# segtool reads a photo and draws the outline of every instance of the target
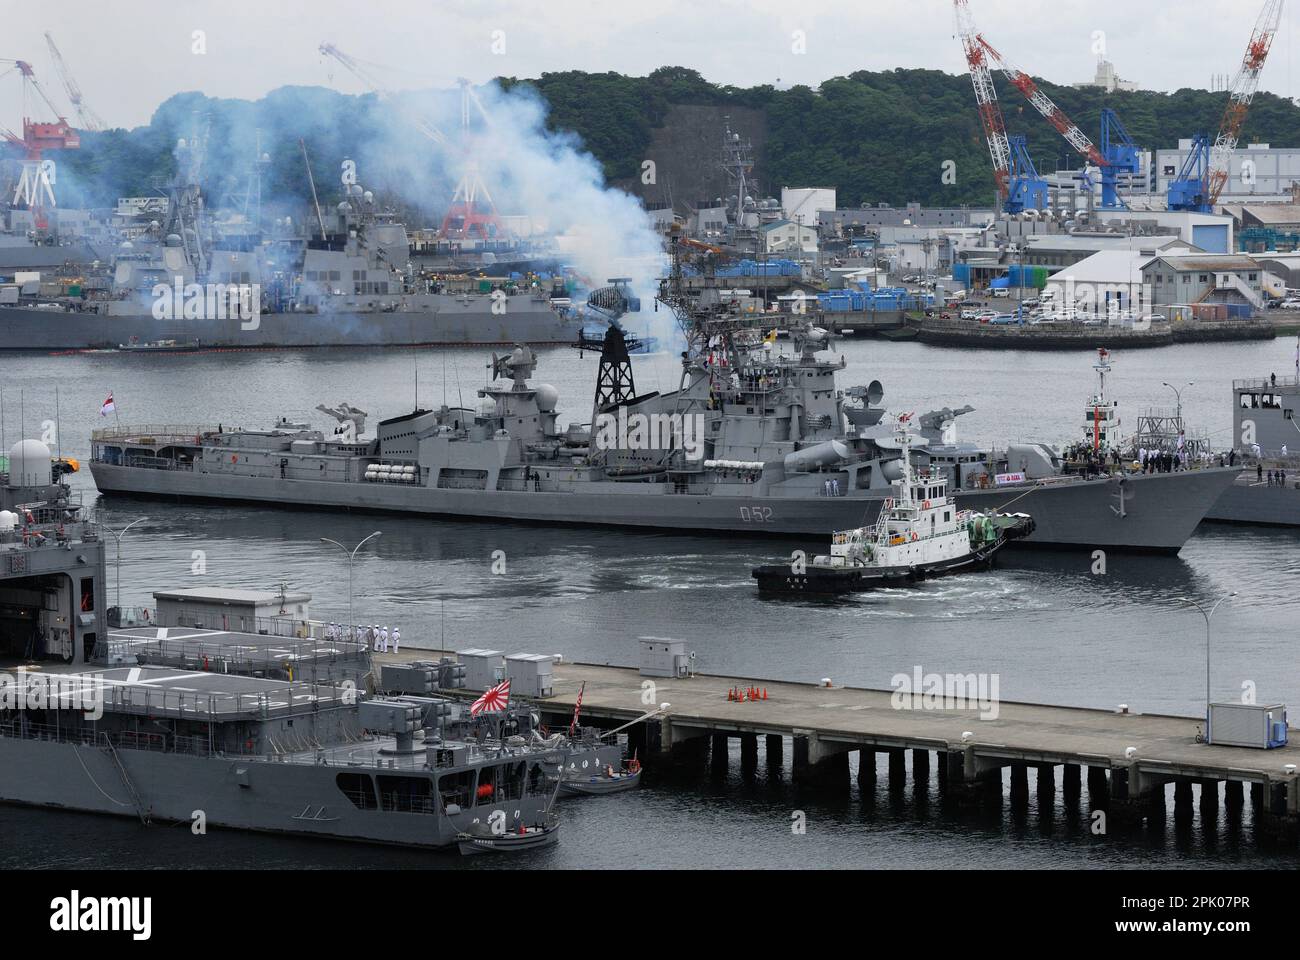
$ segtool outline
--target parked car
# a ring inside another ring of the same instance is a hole
[[[993,289],[990,295],[994,298],[1009,298],[1011,292],[1007,289],[1004,288],[1000,289]]]
[[[992,325],[1023,325],[1024,321],[1013,314],[1001,314],[992,318],[989,322]]]

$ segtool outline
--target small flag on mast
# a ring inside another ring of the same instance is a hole
[[[507,708],[509,700],[510,680],[507,679],[486,691],[482,696],[473,702],[470,709],[471,716],[477,716],[483,713],[495,713],[502,712]]]
[[[115,404],[111,390],[108,396],[101,406],[100,415],[105,416],[115,412]]]
[[[575,707],[569,730],[569,735],[573,736],[576,730],[580,714],[580,710],[582,702],[583,693],[585,690],[585,681],[583,681],[575,702]]]

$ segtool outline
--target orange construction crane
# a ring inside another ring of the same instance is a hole
[[[0,126],[0,137],[24,152],[22,171],[11,202],[16,206],[21,205],[32,211],[35,226],[42,231],[49,226],[42,210],[55,206],[53,164],[42,156],[48,150],[80,148],[80,138],[41,87],[30,64],[23,60],[0,59],[0,65],[11,64],[0,78],[17,70],[22,82],[22,137]],[[30,119],[30,106],[34,92],[57,118],[55,122],[37,122]]]
[[[1237,146],[1247,113],[1259,86],[1261,74],[1280,24],[1284,0],[1267,0],[1258,20],[1239,71],[1233,81],[1228,104],[1221,122],[1220,129],[1210,154],[1210,171],[1208,179],[1208,198],[1211,209],[1217,204],[1230,178],[1230,160]]]

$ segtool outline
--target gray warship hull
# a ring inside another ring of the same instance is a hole
[[[752,485],[734,483],[735,495],[716,489],[710,494],[677,493],[671,484],[606,481],[574,483],[570,488],[547,490],[466,490],[407,485],[318,481],[205,473],[193,470],[127,467],[92,460],[89,468],[100,492],[157,498],[239,501],[311,508],[408,513],[457,518],[659,529],[682,533],[742,532],[768,536],[824,538],[830,531],[874,524],[888,492],[875,495],[786,497],[754,495]],[[1052,481],[1034,485],[960,491],[956,496],[959,509],[1025,512],[1034,517],[1035,532],[1014,544],[1069,548],[1096,548],[1176,554],[1202,518],[1234,481],[1235,469],[1206,469],[1187,472],[1128,476],[1122,485],[1111,479]]]
[[[157,822],[193,821],[196,809],[202,809],[208,827],[432,848],[453,848],[457,833],[489,815],[482,806],[449,816],[359,809],[340,792],[335,780],[343,767],[176,754],[126,749],[116,752],[136,787],[148,819]],[[109,752],[93,745],[0,736],[0,801],[12,803],[136,818],[140,815]]]
[[[1225,491],[1206,516],[1206,522],[1269,526],[1300,527],[1300,488],[1273,485],[1257,481],[1252,470],[1245,473]]]
[[[245,321],[233,316],[222,319],[156,319],[149,311],[114,313],[15,306],[0,308],[0,351],[32,350],[49,351],[116,348],[134,339],[143,343],[167,339],[198,341],[198,349],[241,349],[431,345],[511,345],[521,342],[537,345],[574,343],[583,323],[555,309],[545,297],[509,297],[504,313],[493,313],[490,298],[446,295],[411,309],[264,313]]]

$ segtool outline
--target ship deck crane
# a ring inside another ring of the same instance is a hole
[[[55,43],[51,33],[47,31],[44,35],[54,67],[62,82],[69,101],[80,120],[83,129],[95,132],[102,131],[105,127],[104,123],[85,101],[81,91]]]
[[[1208,201],[1211,209],[1217,204],[1230,178],[1230,162],[1239,140],[1246,116],[1259,86],[1261,74],[1280,24],[1284,0],[1267,0],[1254,29],[1241,66],[1231,85],[1229,99],[1217,137],[1211,149],[1210,166],[1208,177]]]
[[[439,231],[439,237],[446,239],[494,239],[504,235],[504,228],[490,193],[479,172],[477,163],[466,146],[461,173]],[[328,42],[319,45],[319,52],[334,59],[347,69],[383,101],[395,105],[416,130],[440,147],[450,147],[450,140],[440,128],[427,118],[404,106],[366,70],[363,63]],[[462,139],[468,142],[471,113],[474,107],[484,121],[490,123],[486,109],[466,79],[458,80],[461,91],[461,113]]]
[[[40,232],[49,227],[43,209],[56,206],[52,163],[43,157],[46,150],[75,149],[80,147],[80,136],[68,123],[40,85],[30,64],[26,61],[0,58],[0,65],[10,65],[0,77],[16,71],[22,80],[22,136],[0,126],[0,138],[23,151],[22,171],[11,202],[15,205],[21,205],[32,211],[34,224]],[[56,117],[55,122],[38,122],[31,119],[30,112],[34,93]]]

